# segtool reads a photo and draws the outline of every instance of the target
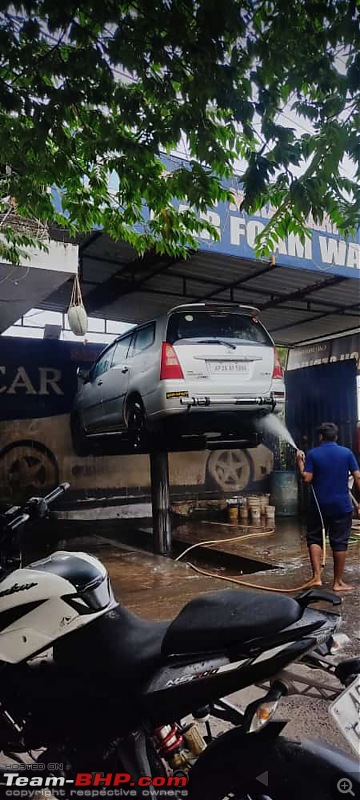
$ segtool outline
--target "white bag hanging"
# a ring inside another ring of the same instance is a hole
[[[67,316],[70,328],[73,333],[78,336],[83,336],[86,334],[88,327],[88,320],[86,311],[84,307],[78,275],[75,275]]]

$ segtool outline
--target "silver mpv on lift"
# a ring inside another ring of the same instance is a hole
[[[75,451],[83,455],[92,449],[91,444],[120,434],[131,452],[146,451],[150,448],[164,446],[168,449],[186,448],[205,437],[209,446],[222,446],[225,440],[237,446],[256,444],[256,419],[270,412],[278,413],[284,408],[285,392],[282,368],[272,339],[258,318],[258,310],[248,306],[205,303],[179,305],[160,318],[138,326],[118,338],[102,352],[90,371],[78,370],[83,384],[76,396],[71,415],[71,427]]]

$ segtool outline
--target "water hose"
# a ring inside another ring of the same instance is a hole
[[[300,586],[289,589],[281,589],[252,583],[247,581],[232,577],[228,577],[204,570],[196,566],[190,562],[186,564],[196,572],[210,578],[215,578],[251,588],[272,592],[293,593],[311,587],[313,585],[313,579],[311,579]],[[239,536],[223,539],[212,540],[199,542],[192,545],[185,549],[174,561],[178,561],[191,551],[202,546],[213,546],[219,544],[232,542],[274,534],[276,528],[272,528],[268,530],[264,529],[259,533],[240,534]],[[322,532],[322,569],[324,569],[326,562],[326,531],[323,517],[313,485],[311,484],[312,493],[317,507],[321,522]],[[357,502],[350,491],[351,498],[357,509]],[[240,526],[235,527],[255,528],[255,530],[261,530],[255,526]],[[359,521],[355,527],[358,531]],[[352,544],[357,543],[353,540]]]
[[[253,583],[235,578],[216,574],[202,569],[187,561],[188,566],[198,573],[208,577],[224,580],[240,585],[271,592],[293,593],[314,585],[312,579],[298,587],[291,589],[284,589],[280,590],[276,588]],[[271,535],[275,532],[275,528],[268,530],[263,530],[259,533],[242,534],[238,536],[225,539],[199,542],[190,546],[183,551],[175,560],[178,561],[191,551],[202,546],[213,546],[217,544],[226,543],[267,535]],[[313,485],[311,484],[312,493],[317,507],[321,523],[322,545],[322,569],[324,569],[326,562],[326,533],[324,520]],[[293,439],[288,434],[287,439],[292,447],[296,450],[300,450],[299,449]],[[360,536],[360,522],[351,526],[358,531]],[[355,499],[350,491],[351,498],[357,509],[357,504]],[[242,526],[247,528],[252,526]]]
[[[326,562],[326,533],[324,521],[318,501],[313,485],[311,484],[312,493],[318,510],[321,522],[322,532],[322,569],[324,569]]]
[[[289,589],[281,589],[252,583],[247,581],[232,577],[228,577],[204,570],[196,566],[190,562],[186,562],[188,566],[198,573],[206,577],[215,578],[240,585],[255,589],[278,593],[293,593],[311,587],[312,583],[312,579],[300,586]],[[212,546],[222,543],[226,543],[258,537],[275,534],[275,527],[268,530],[261,529],[261,533],[256,533],[242,534],[238,536],[224,539],[211,540],[207,541],[202,541],[192,545],[185,549],[174,561],[179,561],[190,551],[202,546]],[[235,527],[243,527],[247,528],[256,526],[234,526]]]
[[[354,539],[357,540],[357,537],[360,536],[360,521],[359,519],[357,520],[353,520],[352,524],[351,529],[355,531],[352,538],[354,544]],[[358,514],[358,503],[351,491],[349,489],[349,494],[352,502]]]
[[[273,534],[275,532],[275,528],[268,529],[270,530],[261,529],[262,532],[258,533],[242,534],[238,536],[224,539],[211,540],[207,541],[202,541],[194,544],[185,549],[174,561],[178,561],[182,558],[189,552],[194,549],[200,546],[210,546],[222,543],[226,543],[233,542],[239,540],[244,540],[250,538]],[[234,525],[233,527],[239,528],[240,527],[244,527],[246,528],[253,527],[257,530],[261,530],[255,526],[244,526]],[[221,523],[209,523],[212,524],[223,524]],[[231,528],[231,525],[227,526]]]
[[[263,590],[268,592],[283,593],[292,593],[297,592],[307,588],[311,588],[314,585],[311,580],[297,587],[293,587],[292,589],[277,588],[249,582],[228,576],[218,575],[216,573],[208,572],[196,566],[190,562],[186,563],[196,572],[206,577],[215,578],[258,590]]]
[[[321,524],[322,546],[322,569],[324,569],[326,562],[326,533],[324,521],[315,491],[312,482],[311,484],[311,488],[314,500],[316,504],[320,519]],[[297,448],[297,445],[293,442],[294,447],[298,450],[296,451],[299,452],[299,448]]]

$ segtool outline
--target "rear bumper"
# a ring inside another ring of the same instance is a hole
[[[255,393],[227,395],[223,393],[214,391],[211,387],[205,385],[203,391],[197,391],[197,387],[191,386],[182,381],[163,381],[158,384],[155,391],[143,397],[149,427],[155,429],[160,423],[162,428],[168,429],[181,436],[185,434],[205,434],[212,432],[239,434],[241,438],[248,436],[250,429],[254,429],[253,421],[272,412],[279,413],[284,409],[285,399],[283,387],[271,387],[265,392],[258,395]]]
[[[225,397],[221,395],[199,394],[184,393],[184,396],[166,399],[158,398],[158,402],[150,402],[146,407],[147,417],[150,423],[162,422],[173,417],[179,420],[183,418],[188,420],[199,416],[207,418],[213,415],[237,419],[262,416],[272,412],[278,414],[284,409],[285,397],[279,398],[274,395],[262,396]]]
[[[235,405],[235,407],[249,408],[253,411],[253,408],[264,407],[268,408],[271,412],[275,410],[276,402],[273,396],[265,397],[247,397],[239,398],[235,397],[225,399],[218,396],[204,395],[202,396],[194,396],[186,398],[180,398],[180,405],[190,409],[194,407],[220,407],[225,408],[229,407],[231,411]]]

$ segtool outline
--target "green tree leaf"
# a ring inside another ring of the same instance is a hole
[[[68,228],[74,237],[100,225],[113,239],[124,238],[142,252],[149,247],[172,254],[186,255],[186,247],[197,247],[197,237],[207,224],[198,215],[218,201],[231,198],[224,181],[236,175],[239,155],[246,164],[240,177],[244,195],[243,208],[251,212],[270,202],[277,211],[257,241],[257,255],[265,255],[290,230],[304,237],[308,212],[318,220],[326,213],[345,235],[359,226],[360,124],[360,42],[359,5],[353,0],[292,1],[280,0],[174,0],[120,0],[116,3],[66,0],[58,6],[46,0],[0,3],[0,199],[15,198],[17,215]],[[16,228],[0,226],[2,255],[15,263],[26,245]],[[186,165],[171,160],[171,154],[185,145],[189,160]],[[54,207],[48,187],[61,186],[62,208]],[[343,159],[350,161],[355,177],[343,179]],[[286,117],[294,111],[302,116],[299,127]],[[178,214],[177,200],[189,206],[189,213]],[[161,160],[165,152],[170,158],[171,168],[165,169]]]

